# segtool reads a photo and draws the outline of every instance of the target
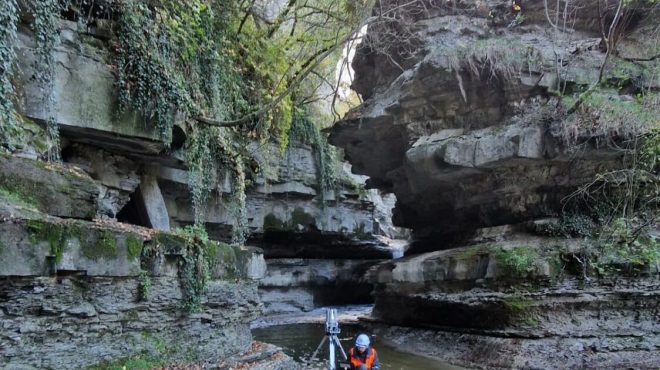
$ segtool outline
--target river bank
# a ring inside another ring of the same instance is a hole
[[[295,315],[287,314],[270,316],[261,318],[252,322],[251,327],[255,340],[266,342],[282,347],[283,352],[303,364],[304,369],[325,369],[328,343],[320,344],[325,335],[324,328],[326,308],[321,308]],[[371,326],[370,316],[373,305],[357,305],[355,306],[341,306],[335,307],[341,331],[338,336],[345,350],[353,346],[353,342],[358,333],[368,332],[372,339],[372,344],[378,351],[382,369],[413,370],[458,370],[463,368],[455,366],[437,357],[422,353],[417,353],[409,348],[402,350],[403,346],[397,345],[396,341],[386,340],[370,328],[365,327],[365,324]],[[318,355],[315,359],[309,359],[317,346],[321,348]]]

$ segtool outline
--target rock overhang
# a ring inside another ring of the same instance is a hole
[[[369,186],[392,191],[398,196],[393,218],[396,225],[415,229],[416,238],[429,240],[429,249],[443,248],[433,242],[482,227],[511,223],[542,216],[557,209],[562,199],[597,174],[622,166],[621,153],[601,145],[611,139],[606,135],[594,136],[587,132],[575,132],[572,144],[566,137],[570,126],[563,118],[553,115],[553,109],[558,103],[555,90],[560,81],[573,90],[576,86],[589,87],[597,78],[605,57],[598,45],[598,33],[586,14],[595,11],[596,2],[584,2],[585,10],[577,16],[571,39],[553,37],[545,20],[543,2],[522,3],[525,24],[507,27],[489,18],[489,11],[508,14],[510,5],[505,2],[488,4],[464,3],[463,15],[451,7],[430,7],[426,12],[417,12],[409,21],[415,25],[421,51],[403,69],[387,68],[387,58],[375,52],[371,46],[363,46],[354,62],[359,90],[367,99],[330,130],[330,142],[344,149],[356,172],[370,176]],[[654,22],[648,18],[644,24],[630,30],[630,39],[619,44],[624,52],[611,63],[616,64],[640,52],[638,44],[650,45],[650,39],[643,30]],[[646,61],[628,69],[630,78],[649,88],[658,87],[658,79],[647,74],[656,64]],[[562,62],[561,71],[557,74],[557,57]],[[395,2],[384,2],[385,9]],[[617,74],[606,68],[605,74]]]

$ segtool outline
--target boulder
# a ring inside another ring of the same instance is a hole
[[[81,170],[64,166],[56,163],[48,163],[32,159],[0,154],[0,187],[5,196],[10,196],[49,214],[62,217],[85,219],[92,219],[97,213],[97,203],[99,195],[99,188],[96,182]]]

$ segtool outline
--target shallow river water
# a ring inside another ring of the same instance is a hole
[[[324,324],[291,324],[252,329],[253,336],[255,340],[274,344],[283,348],[284,352],[301,362],[307,361],[324,337]],[[377,349],[382,370],[457,370],[461,368],[424,357],[398,351],[384,344],[377,338],[372,338],[372,345]],[[360,328],[355,325],[341,325],[342,332],[338,335],[345,351],[352,346],[355,336],[360,332]],[[305,367],[307,369],[326,369],[323,361],[327,361],[328,353],[328,346],[327,341],[317,355],[319,359],[312,364]]]

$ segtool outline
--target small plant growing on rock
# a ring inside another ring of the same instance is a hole
[[[509,249],[502,247],[495,249],[494,254],[499,268],[508,275],[515,277],[524,277],[536,270],[535,262],[539,257],[537,250],[529,246],[520,246]]]
[[[597,225],[589,216],[578,213],[569,213],[563,215],[558,221],[541,224],[534,227],[535,232],[541,235],[555,236],[572,237],[592,237],[596,232]]]

